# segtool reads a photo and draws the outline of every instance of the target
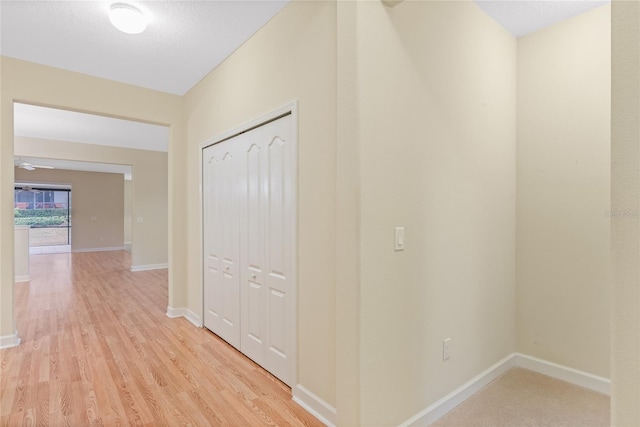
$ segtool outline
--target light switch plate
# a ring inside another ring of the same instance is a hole
[[[405,228],[403,227],[396,227],[395,230],[395,251],[403,251],[405,246]]]

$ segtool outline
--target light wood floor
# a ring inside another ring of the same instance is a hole
[[[289,388],[207,330],[196,328],[184,319],[170,319],[165,316],[167,301],[167,270],[131,273],[129,254],[123,251],[110,252],[40,255],[31,256],[31,282],[16,284],[17,325],[22,342],[20,346],[0,351],[0,426],[107,426],[130,425],[157,426],[209,426],[218,425],[241,426],[322,426],[319,422],[293,402]]]

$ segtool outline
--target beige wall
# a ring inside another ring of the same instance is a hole
[[[640,426],[640,337],[640,236],[640,73],[640,1],[613,0],[612,7],[612,95],[611,208],[615,215],[611,217],[612,235],[613,287],[612,292],[612,426]]]
[[[335,2],[294,2],[288,6],[221,65],[190,91],[185,98],[185,114],[188,132],[188,206],[199,207],[199,144],[294,100],[299,100],[298,159],[299,163],[298,198],[298,382],[331,405],[335,405],[335,226],[336,100],[335,51],[336,47]],[[189,285],[188,308],[202,316],[201,247],[201,220],[198,208],[189,209]]]
[[[518,129],[517,174],[518,190],[517,242],[518,266],[517,293],[518,352],[609,378],[610,335],[609,274],[610,132],[610,6],[604,6],[518,40]]]
[[[22,282],[30,280],[29,242],[30,236],[30,226],[15,226],[15,248],[14,252],[15,256],[15,275],[16,281],[22,281]]]
[[[69,184],[72,188],[72,199],[71,216],[72,220],[71,241],[71,251],[79,251],[93,249],[123,247],[124,218],[122,214],[124,207],[124,179],[122,174],[100,173],[63,170],[55,170],[39,169],[32,171],[16,168],[14,172],[16,182]]]
[[[341,426],[356,426],[360,424],[360,239],[359,233],[360,215],[360,171],[357,120],[358,120],[357,89],[357,55],[353,55],[358,46],[356,21],[357,13],[357,2],[337,2],[336,8],[337,20],[337,110],[336,167],[336,348],[336,398],[337,424]]]
[[[357,75],[358,136],[360,145],[361,189],[361,302],[360,371],[361,426],[399,425],[515,350],[515,242],[516,40],[471,2],[404,2],[391,9],[378,2],[358,2],[356,27],[358,32]],[[406,227],[406,251],[394,252],[394,229],[397,225]],[[451,338],[451,360],[442,361],[442,347],[444,338]]]
[[[186,292],[183,286],[186,280],[186,239],[185,168],[184,161],[186,152],[176,148],[183,144],[185,136],[182,118],[182,101],[181,97],[116,82],[44,66],[5,57],[1,57],[0,68],[0,272],[0,337],[9,337],[15,333],[15,324],[13,282],[14,259],[13,224],[13,196],[14,168],[13,102],[16,101],[135,120],[170,126],[170,135],[168,160],[169,204],[168,221],[170,225],[168,238],[170,271],[169,276],[169,306],[185,306]],[[149,200],[153,205],[165,203],[165,201]],[[153,215],[144,211],[145,219]]]
[[[132,229],[133,225],[132,220],[133,203],[132,196],[132,180],[125,180],[124,183],[124,243],[130,243],[132,239]]]
[[[132,166],[132,214],[136,219],[132,224],[132,267],[166,264],[168,255],[168,200],[167,153],[155,151],[130,149],[98,145],[20,137],[15,137],[15,155],[92,162],[103,162],[115,164],[128,164]],[[124,206],[120,207],[121,220],[118,238],[122,238],[124,231]],[[137,222],[137,217],[142,217],[143,223]],[[124,186],[121,181],[123,188],[119,193],[123,194]]]

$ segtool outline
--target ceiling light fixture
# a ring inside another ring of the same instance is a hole
[[[137,8],[131,5],[124,3],[115,3],[110,6],[109,20],[114,26],[121,31],[130,34],[138,34],[143,32],[147,26],[147,20],[142,12]]]

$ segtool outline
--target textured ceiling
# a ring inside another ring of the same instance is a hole
[[[2,0],[0,4],[0,54],[12,57],[171,93],[182,95],[219,64],[287,4],[289,0],[167,1],[132,1],[151,18],[146,31],[138,35],[129,35],[116,30],[108,21],[108,12],[111,1],[20,1]],[[609,2],[605,0],[506,0],[473,0],[488,14],[518,38]]]
[[[474,0],[485,12],[516,37],[521,37],[537,31],[600,6],[611,3],[607,0],[585,0],[581,1],[569,0],[510,0],[506,1],[486,0]]]
[[[0,54],[29,61],[166,92],[182,95],[219,64],[287,4],[289,0],[147,1],[131,1],[152,18],[146,31],[139,35],[123,34],[111,26],[107,14],[111,1],[26,1],[0,0]],[[167,151],[168,129],[164,127],[52,109],[15,104],[15,135],[163,151]],[[558,0],[473,0],[487,13],[516,37],[531,33],[609,2],[596,0],[584,1]],[[88,164],[84,170],[94,170],[106,167],[120,173],[114,165]],[[66,165],[72,169],[82,168],[81,162],[71,162]],[[43,159],[35,159],[42,164],[52,164]]]
[[[18,1],[2,0],[0,4],[1,34],[0,51],[2,55],[175,94],[182,95],[219,64],[287,4],[289,0],[269,1],[131,1],[151,18],[146,31],[138,35],[125,34],[114,28],[109,22],[108,13],[111,1]]]

